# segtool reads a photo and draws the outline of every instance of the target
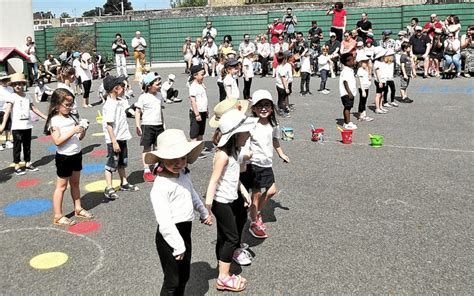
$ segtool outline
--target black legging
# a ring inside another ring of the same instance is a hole
[[[83,97],[84,99],[88,99],[89,97],[90,92],[91,88],[92,81],[90,80],[85,80],[87,81],[82,81],[82,84],[84,88],[84,92]]]
[[[226,97],[226,93],[225,88],[223,82],[217,82],[218,87],[219,91],[219,101],[223,101]]]
[[[237,225],[237,217],[239,216],[239,212],[237,208],[233,206],[233,203],[223,203],[213,200],[212,211],[216,219],[217,233],[216,253],[217,259],[223,262],[228,263],[232,262],[233,252],[239,247],[240,239],[239,233]]]
[[[387,103],[388,89],[389,87],[390,89],[391,95],[390,93],[391,98],[391,102],[394,102],[395,98],[395,84],[393,80],[388,80],[385,85],[384,92],[384,103]]]
[[[248,81],[244,79],[244,84],[243,95],[244,99],[250,99],[250,90],[252,82],[252,78],[248,78]]]
[[[366,89],[365,92],[365,96],[362,95],[362,90],[363,89],[359,88],[359,96],[360,100],[359,101],[358,112],[361,113],[365,111],[366,109],[366,104],[369,93],[369,89]]]
[[[26,163],[31,161],[31,143],[32,129],[16,130],[12,130],[13,140],[13,159],[15,164],[20,163],[21,159],[21,151],[23,146],[23,156]]]
[[[259,56],[259,62],[261,63],[262,69],[262,73],[261,75],[263,76],[268,75],[268,63],[269,57],[263,58],[265,57]]]
[[[320,88],[319,90],[321,91],[326,89],[326,83],[328,78],[329,70],[325,69],[321,69],[323,70],[320,70],[320,75],[321,79],[320,84]]]

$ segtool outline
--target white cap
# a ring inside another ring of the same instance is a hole
[[[420,26],[416,26],[415,29],[415,31],[420,31],[424,29]]]
[[[173,74],[169,74],[168,76],[168,80],[176,81],[175,80],[176,76]]]
[[[271,93],[267,90],[261,89],[256,91],[252,94],[251,105],[253,106],[259,102],[260,100],[267,99],[273,102],[273,99]]]
[[[357,46],[363,46],[364,45],[363,41],[358,41],[357,44]]]
[[[331,32],[330,31],[329,36],[335,36],[337,35],[333,32]]]
[[[433,13],[432,15],[431,13],[431,18],[433,18],[437,17],[437,15]]]

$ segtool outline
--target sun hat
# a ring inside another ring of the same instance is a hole
[[[358,48],[360,46],[362,46],[364,45],[363,41],[358,41],[357,44]]]
[[[4,71],[3,71],[1,72],[0,73],[0,80],[3,80],[10,79],[10,75],[6,75],[8,74]]]
[[[335,36],[337,35],[333,32],[330,32],[329,35],[330,37]]]
[[[146,87],[150,84],[156,79],[161,80],[161,76],[156,72],[149,72],[151,73],[147,73],[144,77],[143,75],[142,83],[142,87]]]
[[[249,104],[249,100],[239,100],[236,98],[226,98],[215,106],[213,110],[214,111],[214,115],[210,118],[209,123],[210,127],[217,128],[219,125],[219,121],[222,116],[222,115],[231,110],[236,109],[239,105],[241,108],[240,110],[244,115],[248,109]]]
[[[245,57],[255,52],[251,51],[253,50],[247,49],[243,51],[242,56]]]
[[[391,48],[390,48],[386,50],[385,55],[386,56],[390,56],[395,54],[395,51]]]
[[[233,67],[238,65],[239,61],[235,59],[229,59],[225,61],[224,66],[225,68],[229,67]]]
[[[157,137],[157,141],[156,150],[149,152],[145,154],[145,164],[152,164],[156,163],[161,159],[173,159],[180,158],[187,155],[187,163],[193,163],[197,159],[202,150],[204,146],[204,142],[200,141],[188,141],[183,131],[178,129],[168,129],[163,132]]]
[[[401,31],[399,31],[398,36],[403,36],[407,35],[407,32],[403,30]]]
[[[199,72],[205,69],[203,67],[202,65],[195,65],[190,68],[190,73],[192,77]]]
[[[76,58],[80,57],[80,52],[76,51],[73,53],[73,57]]]
[[[191,37],[187,37],[186,36],[185,41],[191,41],[192,40]]]
[[[430,17],[432,18],[437,17],[437,15],[433,13],[433,15],[432,13]]]
[[[21,82],[26,83],[27,81],[24,74],[22,73],[15,73],[11,75],[10,76],[10,82],[8,83],[12,84],[17,82]]]
[[[175,81],[176,76],[173,74],[169,74],[168,76],[168,80]]]
[[[251,131],[255,126],[259,119],[256,117],[248,117],[240,111],[234,109],[224,113],[219,121],[219,128],[222,134],[217,146],[220,147],[224,146],[233,135],[238,133]]]
[[[424,29],[420,26],[416,26],[415,29],[415,31],[421,31]]]
[[[84,61],[89,61],[87,60],[91,59],[91,55],[90,54],[86,52],[87,53],[83,53],[82,56],[82,58],[80,58]]]
[[[367,36],[373,37],[374,36],[373,32],[367,32]]]
[[[273,104],[273,99],[271,94],[268,90],[260,89],[261,90],[256,90],[252,95],[252,97],[251,102],[252,106],[256,105],[258,102],[264,99],[270,100]]]
[[[381,57],[385,56],[386,52],[386,50],[385,49],[381,47],[377,47],[374,51],[374,59],[377,59]]]
[[[118,85],[127,79],[128,78],[124,75],[118,76],[118,77],[111,75],[107,75],[103,80],[104,90],[108,93],[116,86]]]
[[[358,53],[356,57],[356,62],[367,61],[371,59],[367,56],[368,55],[362,53]]]

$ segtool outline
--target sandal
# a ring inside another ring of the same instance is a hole
[[[245,290],[247,285],[247,280],[239,275],[234,274],[227,277],[228,278],[222,279],[218,278],[217,281],[216,285],[216,289],[222,291],[226,290],[235,292],[239,292]]]
[[[93,214],[82,208],[79,210],[75,210],[75,215],[76,217],[86,219],[90,219],[94,217],[94,214]]]
[[[65,226],[72,226],[76,224],[76,222],[70,219],[65,216],[61,216],[60,218],[53,218],[53,223],[54,225]]]

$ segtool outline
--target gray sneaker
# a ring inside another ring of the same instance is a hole
[[[104,196],[108,199],[114,200],[118,198],[119,198],[119,197],[116,192],[114,188],[106,188],[104,191]]]

